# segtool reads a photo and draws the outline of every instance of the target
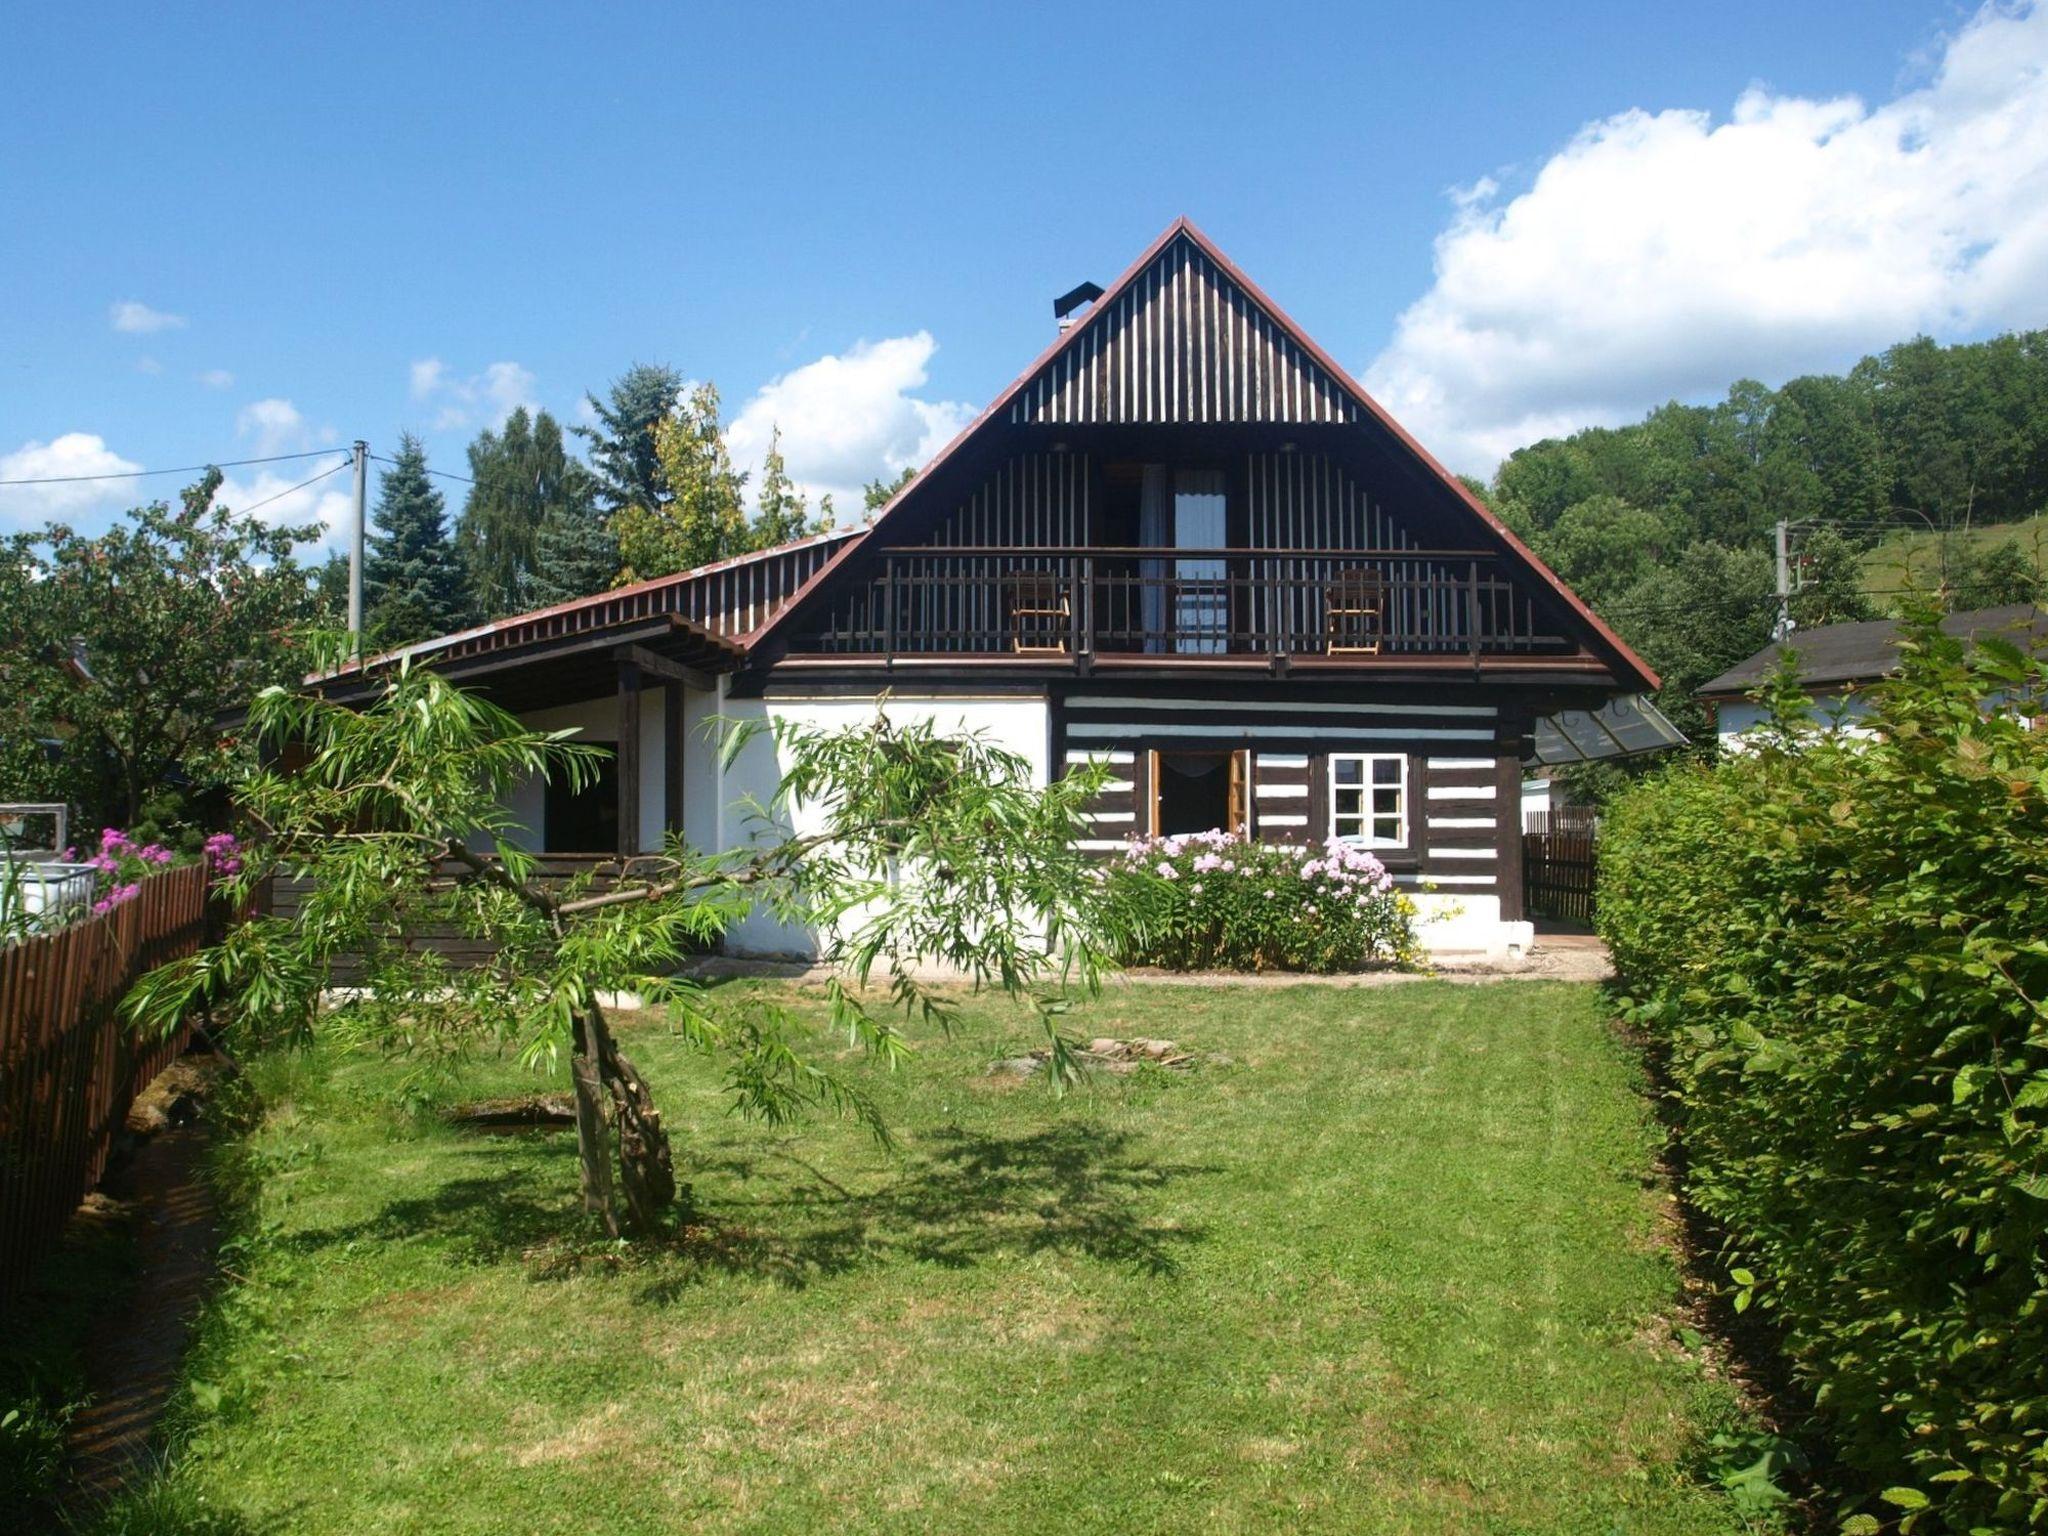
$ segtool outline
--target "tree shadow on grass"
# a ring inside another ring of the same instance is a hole
[[[1131,1135],[1079,1125],[1060,1125],[1023,1135],[989,1135],[953,1129],[926,1134],[879,1189],[848,1189],[787,1150],[729,1157],[706,1168],[745,1182],[772,1181],[758,1198],[708,1200],[669,1242],[667,1260],[643,1295],[653,1303],[669,1301],[710,1273],[753,1274],[796,1287],[870,1263],[908,1261],[961,1270],[1002,1255],[1071,1254],[1156,1275],[1173,1274],[1179,1251],[1206,1238],[1206,1228],[1159,1219],[1152,1214],[1153,1197],[1173,1180],[1215,1172],[1214,1166],[1164,1163],[1137,1155]]]
[[[854,1188],[836,1181],[788,1149],[726,1149],[694,1162],[693,1175],[729,1189],[735,1182],[759,1192],[705,1198],[671,1230],[624,1245],[594,1240],[576,1207],[573,1141],[563,1137],[562,1156],[542,1168],[510,1166],[448,1181],[419,1196],[395,1200],[362,1221],[295,1234],[282,1241],[301,1251],[429,1238],[446,1242],[465,1259],[486,1264],[519,1255],[540,1280],[613,1267],[645,1278],[641,1300],[665,1304],[712,1275],[752,1276],[795,1288],[869,1264],[908,1261],[961,1269],[1004,1255],[1074,1254],[1160,1276],[1175,1272],[1178,1251],[1205,1238],[1207,1229],[1155,1218],[1152,1200],[1171,1180],[1217,1171],[1211,1166],[1163,1163],[1137,1155],[1131,1135],[1079,1125],[1060,1125],[1020,1135],[989,1135],[952,1129],[925,1134],[876,1188]]]

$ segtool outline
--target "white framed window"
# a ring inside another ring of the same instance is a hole
[[[1370,848],[1406,848],[1409,838],[1408,760],[1404,754],[1332,754],[1329,759],[1331,835]]]

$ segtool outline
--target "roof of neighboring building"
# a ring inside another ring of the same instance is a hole
[[[1799,679],[1807,687],[1877,681],[1897,668],[1899,657],[1899,623],[1894,619],[1826,625],[1794,633],[1787,642],[1774,642],[1697,690],[1701,698],[1741,698],[1764,683],[1775,670],[1782,652],[1789,648],[1795,655]],[[2048,645],[2048,615],[2030,603],[1951,613],[1941,621],[1944,632],[1967,641],[1981,635],[2000,634],[2027,648]]]

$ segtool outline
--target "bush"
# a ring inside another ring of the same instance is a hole
[[[1413,926],[1414,904],[1393,888],[1392,878],[1373,855],[1334,839],[1321,849],[1263,843],[1212,830],[1186,836],[1135,840],[1107,871],[1112,900],[1146,907],[1145,921],[1119,926],[1147,934],[1140,949],[1121,957],[1126,963],[1159,965],[1174,969],[1285,970],[1336,972],[1414,964],[1419,953]]]
[[[1875,690],[1869,741],[1816,732],[1787,670],[1773,687],[1775,727],[1719,767],[1681,766],[1628,792],[1611,806],[1601,834],[1599,924],[1643,1020],[1668,1044],[1695,1202],[1723,1227],[1736,1305],[1769,1309],[1796,1377],[1810,1389],[1843,1466],[1846,1530],[2021,1530],[2048,1520],[2048,1012],[2048,740],[2019,717],[2041,713],[2048,670],[2005,643],[1984,640],[1969,655],[1924,612],[1908,621],[1901,673]]]

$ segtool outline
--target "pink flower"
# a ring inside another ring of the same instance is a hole
[[[239,872],[241,866],[239,843],[231,833],[221,832],[207,837],[204,846],[205,856],[214,875],[220,879]]]
[[[1168,861],[1162,860],[1157,866],[1157,872],[1161,878],[1172,880],[1178,878],[1178,869]]]

